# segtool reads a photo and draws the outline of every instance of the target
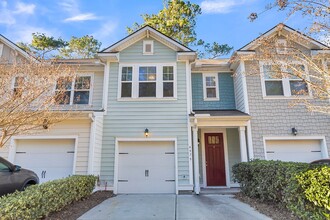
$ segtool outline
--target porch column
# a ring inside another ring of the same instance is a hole
[[[193,150],[194,168],[194,190],[197,195],[200,193],[200,188],[199,175],[199,159],[198,142],[198,128],[196,124],[193,127]]]
[[[246,162],[248,161],[247,152],[246,138],[245,131],[245,127],[241,126],[243,127],[239,127],[239,131],[240,143],[240,150],[241,158],[241,162]]]

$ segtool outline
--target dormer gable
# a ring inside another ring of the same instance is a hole
[[[289,36],[295,36],[302,40],[296,41],[296,42],[307,49],[312,50],[330,50],[330,47],[304,34],[282,23],[280,23],[249,43],[244,46],[238,50],[236,51],[241,52],[249,52],[254,51],[260,46],[259,42],[266,38],[276,38],[275,42],[279,45],[283,45],[286,44],[286,37]],[[279,52],[283,52],[285,51],[281,51]]]
[[[177,60],[187,60],[192,61],[196,59],[196,52],[173,39],[165,35],[153,28],[147,25],[138,30],[119,41],[98,53],[98,57],[103,60],[106,60],[114,62],[118,62],[120,58],[119,53],[127,48],[140,41],[143,40],[143,47],[141,53],[144,55],[153,55],[155,51],[154,50],[154,40],[164,45],[177,53]]]

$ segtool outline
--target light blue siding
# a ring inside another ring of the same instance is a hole
[[[178,179],[180,184],[189,184],[188,132],[187,123],[188,118],[187,109],[186,80],[186,64],[182,62],[177,62],[177,100],[157,101],[117,101],[119,67],[118,63],[110,63],[109,91],[107,115],[104,117],[103,138],[102,163],[101,170],[101,180],[109,185],[113,185],[114,173],[115,138],[144,138],[144,130],[148,127],[150,134],[150,138],[177,138]],[[140,41],[120,53],[120,62],[151,63],[176,62],[176,52],[155,41],[154,46],[155,55],[142,56],[142,41]]]
[[[220,101],[204,101],[203,92],[203,77],[201,73],[192,73],[192,96],[193,110],[221,110],[236,109],[235,100],[234,87],[232,75],[231,73],[218,73],[219,87],[219,93]]]
[[[143,55],[143,40],[151,40],[149,39],[144,39],[139,41],[133,45],[127,48],[120,52],[120,62],[155,62],[153,61],[160,62],[172,62],[176,61],[176,59],[177,53],[163,44],[155,40],[154,41],[154,54],[152,55]]]

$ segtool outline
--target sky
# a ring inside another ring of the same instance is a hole
[[[43,33],[49,36],[60,37],[65,40],[69,40],[73,36],[80,37],[86,35],[92,35],[97,39],[102,42],[101,48],[105,48],[123,38],[127,35],[126,27],[131,25],[135,22],[142,23],[141,14],[147,14],[156,13],[163,8],[163,0],[157,0],[55,0],[0,0],[0,33],[14,42],[31,42],[32,34],[36,32]],[[202,13],[197,19],[196,31],[198,39],[202,39],[207,42],[217,42],[221,44],[225,43],[231,46],[236,50],[240,48],[279,23],[282,22],[296,29],[303,29],[306,21],[297,16],[293,16],[287,19],[286,12],[280,12],[273,10],[262,13],[256,21],[251,22],[247,19],[251,12],[255,12],[259,13],[265,11],[265,7],[272,1],[262,0],[191,0],[191,2],[201,5]]]

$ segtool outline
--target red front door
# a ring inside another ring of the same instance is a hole
[[[226,186],[225,160],[224,159],[224,149],[223,134],[221,133],[206,133],[205,136],[205,141],[206,163],[206,167],[207,185],[210,186]]]

